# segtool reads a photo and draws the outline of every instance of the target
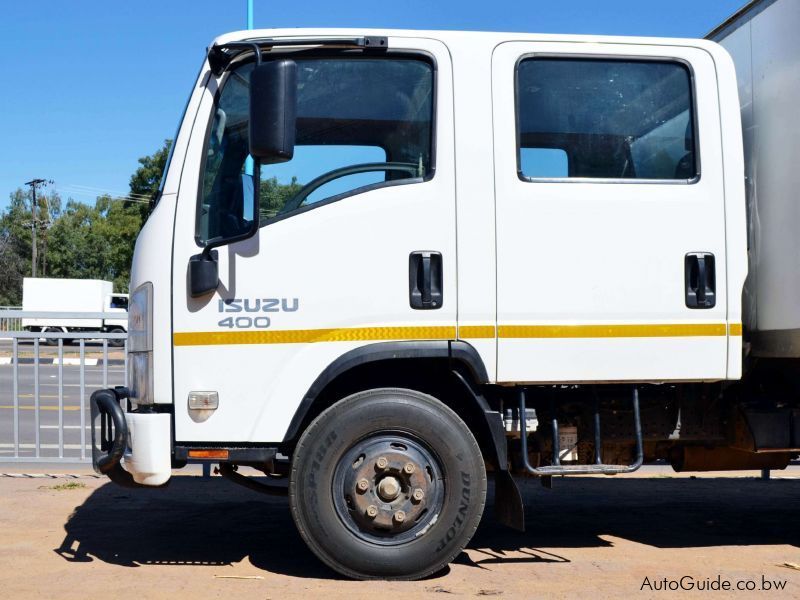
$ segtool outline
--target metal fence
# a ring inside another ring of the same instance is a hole
[[[94,331],[31,332],[22,330],[22,320],[31,318],[52,320],[55,326],[59,320],[80,319],[126,320],[126,315],[118,313],[53,313],[0,310],[0,462],[89,462],[91,458],[91,425],[89,397],[96,389],[127,384],[126,334]],[[109,346],[122,339],[122,347]]]
[[[21,317],[8,317],[6,318],[0,318],[0,333],[11,331],[20,331],[22,328]],[[7,306],[0,306],[0,313],[13,313],[21,310],[21,307]]]

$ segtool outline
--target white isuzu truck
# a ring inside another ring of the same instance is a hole
[[[71,317],[66,319],[61,316],[53,314],[22,318],[22,327],[28,331],[41,332],[49,345],[57,345],[57,339],[45,337],[47,333],[92,332],[115,333],[125,333],[127,328],[128,294],[114,293],[112,281],[84,279],[50,278],[39,278],[25,277],[23,281],[23,312],[72,313]],[[79,313],[118,313],[120,318],[103,319],[91,317],[85,318]],[[108,340],[110,346],[122,346],[125,341],[121,339]]]
[[[709,40],[590,37],[495,33],[299,29],[247,31],[223,35],[210,46],[178,131],[156,206],[138,238],[132,268],[129,344],[130,387],[94,392],[93,418],[102,422],[94,452],[95,467],[123,485],[166,486],[172,470],[191,462],[213,462],[227,478],[268,493],[286,493],[300,534],[320,559],[344,575],[360,578],[420,578],[440,570],[464,548],[481,520],[490,474],[499,521],[521,529],[525,522],[514,474],[538,476],[546,485],[554,475],[626,473],[647,461],[666,460],[679,470],[781,469],[800,452],[799,303],[800,272],[796,252],[770,250],[795,243],[798,221],[793,202],[749,181],[751,216],[748,227],[742,130],[734,62],[724,48]],[[796,112],[766,122],[793,140],[800,134]],[[785,0],[781,31],[797,31],[797,4]],[[797,186],[797,168],[766,171]],[[271,477],[251,480],[236,469],[253,466]],[[779,207],[787,212],[771,221],[752,216]],[[742,314],[750,248],[749,310]]]

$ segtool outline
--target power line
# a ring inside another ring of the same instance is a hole
[[[146,204],[149,204],[151,200],[150,196],[132,192],[126,193],[115,190],[110,190],[103,188],[78,184],[67,184],[57,186],[56,190],[61,193],[68,196],[79,196],[95,199],[100,196],[109,196],[112,201],[122,201]]]
[[[105,197],[111,201],[120,201],[138,203],[149,204],[151,200],[138,196],[134,197],[128,196],[112,196],[109,194],[99,194],[95,192],[89,192],[62,187],[57,189],[59,192],[70,197],[76,196],[95,199],[101,197]]]
[[[65,184],[66,187],[85,190],[95,192],[102,192],[103,194],[123,196],[134,197],[140,197],[147,200],[149,196],[145,194],[141,194],[133,192],[124,192],[117,190],[110,190],[103,188],[78,184]]]

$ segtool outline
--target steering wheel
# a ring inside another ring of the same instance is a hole
[[[299,208],[308,197],[317,189],[330,182],[343,177],[356,174],[381,171],[388,172],[403,172],[415,177],[419,176],[419,166],[413,163],[399,162],[382,162],[380,163],[364,163],[335,169],[321,175],[304,185],[295,196],[288,200],[284,206],[278,211],[278,215],[285,214]]]

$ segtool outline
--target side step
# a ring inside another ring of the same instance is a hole
[[[527,429],[527,423],[524,417],[520,417],[521,451],[524,468],[531,474],[536,476],[549,477],[555,475],[583,475],[596,474],[613,475],[634,472],[643,464],[644,457],[641,421],[640,417],[638,388],[634,385],[632,398],[636,444],[636,459],[631,465],[615,465],[602,463],[601,454],[602,443],[600,425],[599,406],[595,401],[594,414],[595,460],[593,464],[562,465],[560,461],[559,427],[554,405],[552,412],[552,430],[553,460],[550,466],[534,467],[530,464],[528,456]],[[519,393],[519,415],[526,415],[526,388],[522,387]]]

